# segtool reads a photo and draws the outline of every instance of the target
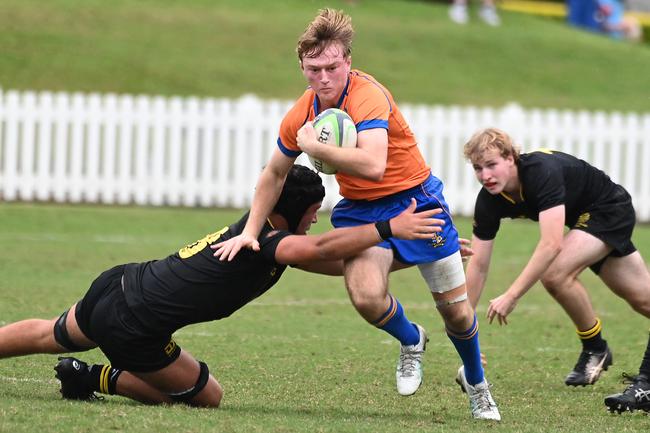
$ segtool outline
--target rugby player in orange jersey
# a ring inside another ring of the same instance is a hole
[[[365,320],[396,338],[402,344],[396,374],[398,392],[403,395],[415,394],[422,381],[422,357],[427,339],[424,329],[408,320],[400,303],[388,290],[389,270],[417,264],[445,323],[447,333],[463,361],[462,383],[469,396],[474,418],[500,420],[500,414],[488,388],[481,362],[476,314],[468,301],[457,233],[442,193],[442,182],[432,175],[417,146],[416,140],[389,91],[370,75],[351,68],[351,45],[354,34],[350,17],[339,11],[323,8],[299,38],[297,49],[301,69],[309,87],[285,116],[281,124],[277,146],[258,180],[249,219],[241,235],[226,241],[217,253],[222,260],[232,260],[242,248],[259,249],[258,235],[282,187],[287,172],[302,151],[337,168],[336,178],[343,198],[333,210],[331,220],[335,227],[355,226],[391,217],[413,197],[417,200],[419,209],[441,208],[447,221],[442,232],[428,240],[405,241],[393,238],[388,230],[382,234],[386,241],[344,261],[345,282],[352,303]],[[357,146],[353,148],[339,148],[318,142],[311,120],[327,108],[338,108],[347,112],[354,121],[358,133]]]

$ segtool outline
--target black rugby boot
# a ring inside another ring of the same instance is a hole
[[[623,372],[624,382],[629,384],[623,392],[605,397],[604,402],[610,412],[617,412],[620,414],[625,411],[643,410],[650,413],[650,381],[647,376],[640,374],[636,376],[630,376]]]
[[[53,368],[56,372],[55,376],[61,383],[61,387],[60,391],[64,399],[88,401],[98,399],[89,385],[88,386],[89,366],[84,362],[72,357],[58,357],[59,363]]]
[[[582,350],[578,360],[573,370],[565,379],[565,384],[571,386],[582,386],[594,384],[599,378],[602,372],[607,370],[609,366],[613,364],[613,357],[611,352],[608,347],[603,351],[599,352]]]

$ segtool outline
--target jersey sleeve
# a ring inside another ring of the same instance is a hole
[[[491,194],[482,188],[477,197],[475,205],[473,225],[473,234],[478,238],[482,240],[491,240],[495,238],[500,226],[500,222],[502,215]]]
[[[352,117],[358,132],[369,129],[381,128],[388,129],[388,121],[391,110],[391,104],[388,96],[380,86],[370,80],[362,83],[358,90],[354,90],[354,97],[351,97],[348,106],[348,114]]]
[[[298,130],[309,120],[312,108],[313,96],[313,92],[309,88],[296,102],[284,117],[281,123],[277,142],[278,148],[287,156],[291,158],[297,158],[302,152],[297,144],[296,138]]]
[[[272,263],[277,263],[275,256],[276,249],[280,241],[286,237],[291,235],[291,233],[287,231],[281,230],[274,230],[264,230],[259,237],[258,240],[260,244],[260,252],[264,257],[267,262]]]
[[[562,167],[557,164],[553,164],[553,160],[551,158],[542,160],[531,166],[524,172],[522,180],[527,201],[528,200],[534,201],[539,212],[564,204],[566,200],[566,191],[564,179],[562,171]]]

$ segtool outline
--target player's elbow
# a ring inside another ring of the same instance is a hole
[[[327,242],[317,243],[314,253],[314,257],[319,261],[328,261],[341,259],[343,258],[340,253],[337,249],[332,247],[332,245]]]
[[[378,173],[374,173],[368,176],[368,180],[370,180],[376,182],[380,182],[382,181],[384,176],[384,172],[376,172]]]
[[[366,174],[367,179],[376,182],[381,182],[384,178],[386,166],[385,162],[383,163],[377,163],[369,166]]]

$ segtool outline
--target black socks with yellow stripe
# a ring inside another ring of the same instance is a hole
[[[109,364],[104,365],[102,364],[95,364],[90,367],[88,379],[90,383],[88,385],[95,391],[106,394],[112,395],[116,393],[116,385],[119,377],[123,370],[121,370],[114,368]]]
[[[576,331],[581,341],[583,346],[583,350],[593,352],[602,352],[606,350],[607,346],[606,340],[602,339],[602,327],[601,320],[597,318],[595,324],[592,328],[582,331],[577,329]]]
[[[646,349],[640,368],[639,373],[644,375],[645,376],[650,379],[650,335],[649,338]]]

